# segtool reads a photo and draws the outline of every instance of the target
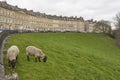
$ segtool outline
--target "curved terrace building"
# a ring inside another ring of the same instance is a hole
[[[22,30],[39,31],[59,31],[63,32],[66,31],[70,31],[87,32],[92,32],[93,30],[93,25],[96,23],[91,19],[92,20],[87,20],[85,21],[82,17],[76,18],[78,17],[67,17],[52,15],[47,15],[44,13],[37,12],[33,12],[33,10],[22,9],[17,7],[18,6],[13,6],[8,4],[4,1],[0,1],[0,29],[5,30]]]

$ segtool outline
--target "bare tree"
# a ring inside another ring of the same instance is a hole
[[[115,25],[117,29],[120,29],[120,12],[118,13],[117,13],[114,19],[115,21]]]
[[[98,21],[94,26],[94,32],[107,34],[111,34],[111,25],[109,21],[101,20],[102,21]]]
[[[117,13],[114,19],[115,20],[115,24],[116,28],[114,36],[115,36],[116,42],[119,47],[120,45],[120,12],[118,13]]]

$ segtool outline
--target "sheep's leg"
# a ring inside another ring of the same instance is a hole
[[[30,61],[30,59],[28,55],[27,56],[27,60]]]
[[[35,57],[35,62],[37,62],[37,57]]]
[[[40,57],[38,57],[39,62],[41,62]]]

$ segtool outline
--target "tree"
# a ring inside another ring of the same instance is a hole
[[[117,13],[114,19],[115,20],[115,24],[116,28],[114,36],[115,36],[116,42],[119,47],[120,45],[120,12],[118,13]]]
[[[107,34],[111,34],[111,26],[109,21],[101,20],[102,21],[98,21],[94,26],[94,32]]]
[[[118,13],[117,13],[114,19],[115,21],[115,25],[117,29],[120,29],[120,12]]]

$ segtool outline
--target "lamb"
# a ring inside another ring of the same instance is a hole
[[[17,46],[14,45],[10,47],[7,51],[7,55],[8,63],[9,67],[11,67],[11,65],[13,70],[18,59],[19,50]]]
[[[47,57],[42,51],[42,50],[34,46],[28,46],[26,49],[27,60],[30,61],[29,56],[34,56],[35,58],[35,62],[37,62],[37,58],[39,62],[41,62],[40,59],[41,57],[44,63],[45,62],[47,61]]]

